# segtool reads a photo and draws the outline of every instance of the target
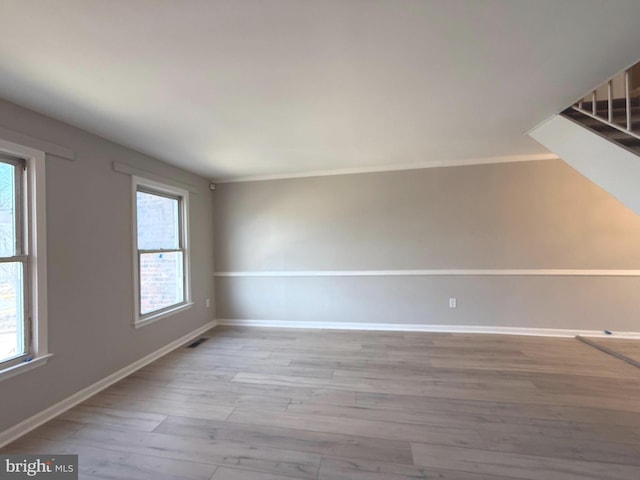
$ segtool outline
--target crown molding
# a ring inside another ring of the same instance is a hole
[[[421,162],[417,163],[359,167],[338,169],[322,170],[306,172],[299,172],[284,174],[245,176],[216,179],[211,180],[216,184],[250,182],[314,177],[370,173],[376,173],[434,168],[464,166],[490,164],[509,163],[546,160],[555,160],[560,157],[552,153],[544,153],[542,154],[522,155],[490,157],[456,160],[440,160]]]

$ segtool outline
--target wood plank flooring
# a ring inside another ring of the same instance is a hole
[[[235,328],[219,327],[204,335],[210,338],[196,349],[180,348],[130,376],[3,449],[2,453],[78,453],[82,479],[265,480],[398,480],[421,479],[462,480],[636,480],[640,478],[640,370],[573,339],[514,336]]]

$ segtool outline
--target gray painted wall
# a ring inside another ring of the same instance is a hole
[[[221,271],[432,269],[535,269],[539,268],[602,269],[640,268],[640,218],[560,161],[532,162],[218,185],[212,204],[208,181],[106,140],[1,100],[0,126],[69,147],[77,153],[75,162],[47,155],[48,268],[50,351],[55,354],[48,364],[0,383],[0,431],[34,414],[206,323],[213,317],[213,309],[205,309],[204,298],[213,298],[214,252]],[[220,318],[512,326],[629,330],[640,331],[636,317],[640,279],[588,277],[462,277],[250,278],[217,278],[217,313]],[[194,186],[199,193],[190,197],[193,309],[136,330],[131,327],[133,305],[130,177],[111,170],[113,160]],[[458,297],[458,309],[447,309],[447,297]]]
[[[253,182],[220,184],[214,193],[215,255],[218,272],[322,270],[506,269],[640,269],[640,217],[563,162],[554,160]],[[636,314],[640,309],[640,278],[523,276],[490,277],[468,276],[386,277],[216,278],[217,318],[228,319],[471,325],[640,331]],[[448,297],[458,298],[457,309],[448,309]]]
[[[49,349],[55,356],[45,365],[0,383],[1,412],[0,431],[38,412],[212,320],[214,309],[205,309],[205,298],[213,298],[212,205],[208,181],[96,136],[4,101],[0,101],[0,126],[74,149],[77,160],[72,161],[48,155],[46,161]],[[192,260],[192,297],[195,303],[191,309],[138,329],[132,328],[133,311],[131,178],[112,170],[113,160],[196,187],[198,193],[190,196],[190,217]]]

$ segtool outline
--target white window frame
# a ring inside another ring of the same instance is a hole
[[[191,297],[190,265],[189,220],[189,191],[180,188],[137,176],[132,176],[132,187],[133,247],[133,269],[134,291],[134,320],[133,325],[136,329],[190,308],[193,304]],[[183,302],[143,316],[140,311],[140,295],[139,252],[137,242],[137,193],[139,189],[180,198],[180,224],[184,254],[183,279],[184,297]]]
[[[52,355],[48,350],[47,299],[46,213],[46,185],[45,152],[18,144],[0,139],[0,152],[6,155],[24,159],[26,163],[26,170],[24,178],[25,191],[23,197],[23,202],[27,264],[27,290],[24,294],[27,300],[25,313],[29,320],[30,338],[27,355],[18,363],[9,361],[0,364],[0,382],[45,364]]]

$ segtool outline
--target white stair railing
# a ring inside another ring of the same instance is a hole
[[[640,122],[634,122],[633,109],[636,108],[636,112],[640,115],[640,62],[618,74],[573,104],[572,108],[609,126],[640,139],[640,128],[635,124],[640,124]],[[624,113],[622,121],[614,119],[614,113]],[[599,105],[606,105],[606,116],[602,116]],[[601,99],[606,96],[606,103]]]

